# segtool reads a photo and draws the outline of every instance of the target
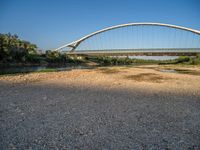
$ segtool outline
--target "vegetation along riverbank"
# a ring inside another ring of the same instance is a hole
[[[3,69],[6,68],[18,67],[16,68],[27,67],[42,66],[47,68],[39,69],[30,69],[24,72],[32,72],[37,71],[41,72],[46,71],[44,72],[53,71],[60,71],[60,69],[54,69],[61,67],[84,66],[90,67],[103,66],[117,66],[128,65],[149,64],[158,64],[162,65],[173,64],[196,65],[200,65],[200,55],[195,56],[191,57],[187,56],[181,56],[178,58],[170,60],[157,60],[139,59],[127,57],[116,57],[94,56],[80,56],[82,57],[75,56],[71,56],[66,53],[62,53],[57,51],[48,50],[44,51],[38,50],[37,45],[25,40],[20,39],[16,34],[12,34],[8,33],[9,34],[0,34],[0,66],[1,70],[0,73],[4,75]],[[8,72],[5,73],[15,73],[15,71]]]

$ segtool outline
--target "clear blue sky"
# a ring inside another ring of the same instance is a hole
[[[200,0],[0,0],[0,33],[5,33],[9,32],[18,34],[20,38],[30,41],[38,45],[42,49],[51,49],[56,48],[62,45],[75,40],[87,34],[100,29],[114,25],[132,22],[158,22],[179,25],[200,30]]]

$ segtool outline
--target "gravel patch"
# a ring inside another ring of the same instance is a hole
[[[53,73],[33,74],[26,75],[19,77],[4,77],[0,79],[0,149],[80,149],[87,150],[90,149],[154,149],[200,149],[200,95],[198,92],[200,82],[199,77],[190,75],[177,75],[157,72],[149,69],[145,70],[140,68],[135,70],[129,68],[119,71],[111,71],[110,69],[102,70],[90,70]],[[163,82],[149,82],[150,78],[160,77]],[[125,76],[135,75],[138,79],[131,80],[134,76],[129,79],[123,77]],[[188,84],[190,80],[194,86],[191,90],[191,85]],[[146,73],[151,73],[148,79]],[[140,79],[139,74],[143,75]],[[24,82],[23,78],[28,79]],[[36,76],[41,78],[37,80]]]

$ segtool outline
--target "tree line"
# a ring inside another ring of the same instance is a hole
[[[48,50],[41,54],[42,53],[38,53],[37,49],[37,45],[32,43],[31,42],[19,39],[19,37],[15,34],[12,35],[11,33],[3,34],[0,33],[0,63],[3,64],[19,63],[26,64],[26,63],[37,64],[57,63],[80,63],[81,61],[75,58],[72,58],[63,53],[62,53],[55,51]]]
[[[29,56],[32,55],[36,54],[36,50],[37,46],[36,45],[31,43],[28,41],[23,40],[19,39],[17,35],[15,34],[13,35],[9,33],[5,34],[0,34],[0,61],[3,62],[25,62],[27,61]]]

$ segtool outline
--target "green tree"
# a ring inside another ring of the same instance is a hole
[[[26,61],[29,56],[30,55],[37,54],[36,52],[37,46],[34,44],[30,43],[30,42],[19,39],[17,35],[16,34],[12,35],[11,33],[6,33],[8,34],[0,34],[0,62],[26,62]]]

